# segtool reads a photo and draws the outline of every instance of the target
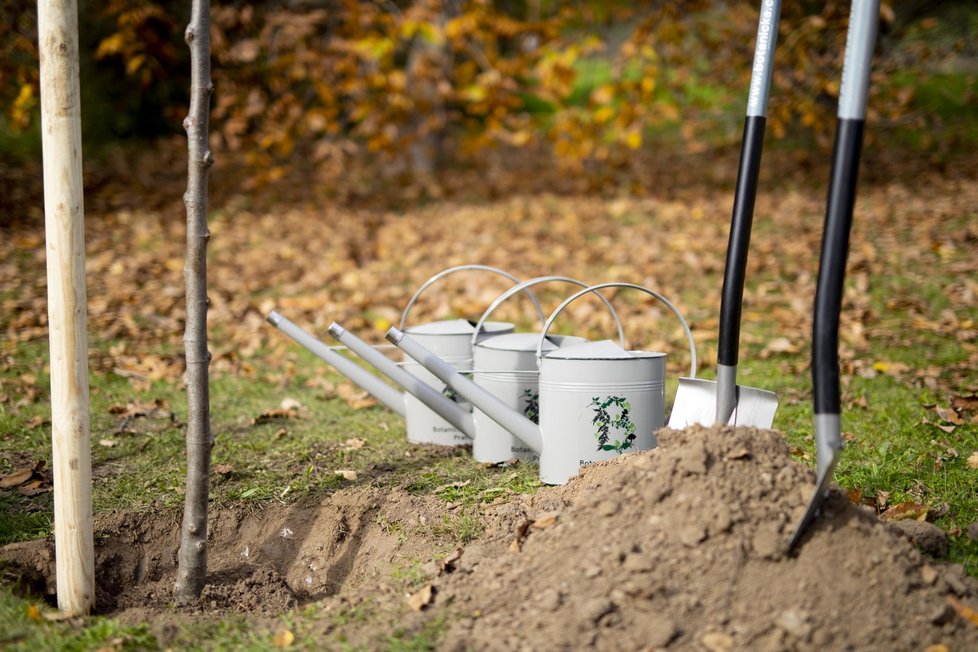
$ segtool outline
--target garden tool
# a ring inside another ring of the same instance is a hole
[[[795,546],[808,525],[816,515],[825,497],[843,446],[841,434],[838,347],[838,333],[850,233],[854,207],[873,53],[879,16],[879,0],[853,0],[851,7],[845,53],[819,269],[814,307],[812,363],[817,476],[816,487],[803,515],[789,541],[789,549]]]
[[[709,426],[715,423],[770,428],[778,405],[777,397],[771,391],[737,385],[736,378],[744,282],[762,149],[781,2],[777,0],[762,0],[761,5],[732,217],[722,293],[719,328],[717,381],[681,377],[669,422],[669,428],[680,429],[694,423]]]
[[[609,340],[577,343],[558,348],[549,342],[547,335],[554,321],[569,304],[586,294],[611,287],[631,288],[644,292],[664,303],[679,319],[686,333],[691,353],[691,376],[695,378],[696,362],[695,345],[689,328],[681,313],[663,296],[647,288],[629,283],[606,283],[585,288],[562,302],[548,318],[536,339],[536,357],[539,368],[539,425],[463,375],[411,336],[392,326],[386,337],[479,409],[540,455],[540,479],[546,484],[564,484],[584,466],[630,451],[651,449],[656,443],[654,432],[664,424],[665,352],[628,351],[623,340],[618,345]]]

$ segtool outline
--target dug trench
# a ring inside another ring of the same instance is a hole
[[[242,611],[270,617],[302,604],[322,625],[315,631],[324,636],[341,626],[345,643],[373,650],[394,627],[414,632],[439,621],[438,649],[523,650],[592,648],[602,650],[971,650],[978,649],[978,581],[957,565],[940,563],[922,553],[904,534],[835,492],[795,551],[785,545],[811,494],[813,471],[793,461],[782,437],[776,432],[730,428],[661,430],[658,448],[587,468],[567,486],[543,488],[532,495],[514,496],[481,507],[482,536],[460,548],[430,524],[441,522],[456,508],[438,499],[367,487],[346,489],[314,504],[217,510],[210,527],[210,581],[199,603],[185,610],[171,606],[178,532],[177,517],[148,514],[105,514],[97,519],[99,609],[128,621],[179,620],[198,615]],[[53,582],[52,543],[44,541],[6,546],[1,555],[16,562],[24,578],[48,589]],[[357,608],[370,617],[340,625],[328,615]],[[409,586],[399,574],[410,560],[427,560]]]

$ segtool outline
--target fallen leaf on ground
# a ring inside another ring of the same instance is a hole
[[[303,405],[299,401],[292,398],[287,397],[282,400],[280,404],[280,408],[284,410],[293,411],[298,411],[302,409]]]
[[[105,447],[114,447],[118,445],[117,441],[109,439],[99,439],[99,445]]]
[[[26,467],[17,470],[0,479],[0,489],[7,489],[15,487],[25,483],[30,479],[34,471],[34,467]]]
[[[978,469],[978,451],[975,451],[967,458],[966,463],[967,466],[974,469]]]
[[[906,372],[910,369],[909,365],[902,363],[886,361],[878,361],[873,364],[873,369],[881,373],[888,375],[895,376]]]
[[[935,406],[935,410],[942,420],[953,425],[962,425],[966,422],[957,413],[953,408],[944,408],[940,406]]]
[[[504,468],[514,466],[520,462],[517,458],[512,458],[510,459],[498,462],[489,462],[481,463],[482,467],[487,469],[500,468]]]
[[[978,412],[978,395],[972,394],[967,395],[958,395],[953,397],[951,401],[952,408],[959,412]]]
[[[350,438],[345,441],[344,445],[344,449],[348,449],[357,450],[363,448],[366,442],[364,440],[357,438]]]
[[[449,489],[456,489],[463,488],[467,486],[471,483],[471,479],[466,481],[460,481],[441,485],[435,488],[431,493],[438,494]]]
[[[337,393],[352,409],[360,409],[373,406],[378,404],[377,400],[373,399],[368,392],[359,390],[350,383],[343,383],[337,387]]]
[[[51,422],[42,416],[38,415],[28,420],[25,424],[26,428],[35,429]]]
[[[434,586],[430,584],[423,586],[419,591],[413,593],[408,596],[408,603],[411,609],[415,611],[421,611],[426,607],[432,603],[435,591]]]
[[[532,522],[531,526],[536,529],[543,529],[551,527],[557,523],[559,512],[551,512],[549,513],[541,514]]]
[[[273,645],[278,648],[283,648],[290,647],[293,643],[295,639],[293,632],[286,628],[278,629],[273,637]]]
[[[323,391],[323,395],[327,398],[331,398],[336,392],[336,388],[335,384],[321,377],[311,377],[304,384],[306,387],[314,389],[320,389]]]
[[[48,611],[42,613],[44,619],[50,622],[69,622],[75,624],[80,624],[83,620],[77,617],[73,614],[59,611]]]
[[[333,474],[342,476],[346,480],[350,481],[354,481],[358,478],[357,472],[352,470],[347,469],[335,470]]]
[[[52,491],[52,487],[45,485],[45,480],[35,479],[37,480],[32,480],[25,484],[17,487],[17,491],[22,495],[29,497]]]
[[[533,522],[528,519],[523,519],[516,527],[514,532],[515,537],[511,542],[509,548],[512,552],[521,553],[522,546],[528,535],[529,529]]]
[[[903,520],[912,520],[925,521],[929,511],[927,506],[921,503],[907,501],[893,506],[887,509],[880,517],[884,520],[890,521]]]
[[[965,604],[953,596],[947,596],[948,603],[954,608],[958,615],[967,620],[974,625],[978,627],[978,611]]]
[[[146,402],[136,401],[127,403],[124,405],[114,405],[109,407],[108,412],[111,414],[126,417],[173,418],[173,413],[167,409],[169,403],[162,399],[156,399],[150,402]]]
[[[943,423],[936,423],[925,419],[922,423],[926,425],[931,425],[939,429],[947,434],[951,434],[956,430],[957,426],[955,425],[950,425]]]
[[[886,508],[890,496],[890,492],[881,490],[876,493],[876,504],[878,509],[882,509]]]
[[[226,475],[230,473],[234,470],[234,466],[231,464],[223,463],[219,463],[214,466],[214,470],[216,474],[222,475]]]
[[[799,345],[791,342],[788,338],[780,337],[772,340],[763,348],[759,355],[760,359],[766,359],[778,354],[791,354],[798,353],[801,349]]]
[[[296,419],[301,417],[297,410],[291,409],[276,408],[276,409],[267,410],[254,419],[253,423],[256,425],[267,423],[275,420],[288,419]]]

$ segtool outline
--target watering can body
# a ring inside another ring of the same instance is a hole
[[[666,354],[659,352],[625,351],[609,340],[556,349],[541,358],[539,383],[540,427],[543,443],[540,459],[540,480],[547,484],[564,484],[582,468],[596,462],[612,459],[624,453],[655,448],[655,432],[664,425],[665,394],[664,387]]]
[[[460,371],[469,372],[473,367],[473,345],[474,325],[465,319],[432,322],[411,327],[407,331],[410,336]],[[472,444],[472,438],[446,421],[432,410],[420,399],[411,393],[407,393],[404,398],[408,441],[413,443],[455,446]],[[401,365],[406,371],[437,391],[442,393],[455,402],[463,412],[472,412],[472,406],[421,365],[406,356]],[[505,322],[486,322],[476,339],[476,343],[512,332],[515,325]]]
[[[511,333],[486,339],[476,344],[473,353],[474,368],[472,377],[475,384],[495,396],[508,407],[535,423],[539,423],[539,407],[540,403],[539,374],[536,357],[537,337],[536,333]],[[487,463],[498,463],[513,459],[535,461],[539,460],[539,453],[498,423],[483,411],[475,407],[473,414],[476,435],[473,440],[473,456],[476,461]],[[571,336],[551,336],[545,344],[545,351],[550,351],[559,347],[587,341],[583,338]]]

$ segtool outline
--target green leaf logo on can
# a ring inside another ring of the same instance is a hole
[[[524,416],[535,424],[539,424],[539,393],[535,392],[530,388],[524,388],[522,398],[526,402],[522,412]]]
[[[592,420],[592,425],[596,426],[597,451],[615,451],[620,454],[632,447],[636,437],[636,427],[630,416],[631,405],[626,398],[618,396],[610,396],[603,400],[599,397],[594,397],[589,405],[593,410],[595,414]]]

